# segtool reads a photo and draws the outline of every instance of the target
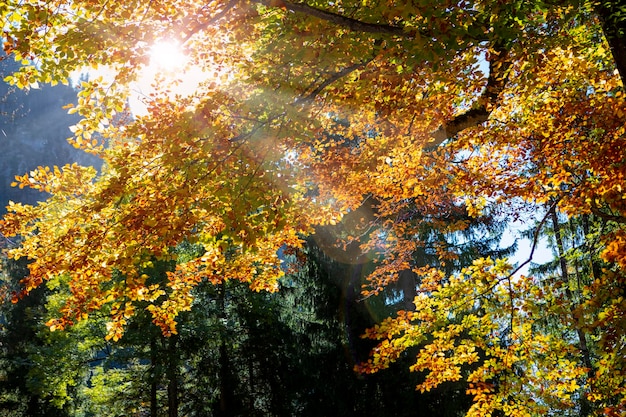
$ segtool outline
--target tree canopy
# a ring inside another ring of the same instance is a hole
[[[301,247],[303,236],[334,225],[324,247],[329,255],[356,262],[374,258],[377,264],[361,294],[370,298],[408,272],[414,275],[414,304],[367,332],[365,336],[380,340],[369,361],[356,367],[365,374],[385,368],[412,347],[418,350],[412,370],[426,375],[417,388],[424,392],[447,382],[464,380],[474,401],[468,415],[622,414],[626,405],[624,354],[626,240],[624,192],[625,160],[626,5],[619,1],[369,1],[124,1],[10,1],[1,6],[4,51],[25,65],[6,79],[23,89],[39,82],[67,82],[70,74],[86,65],[103,68],[113,76],[81,81],[77,104],[69,110],[83,117],[74,127],[73,144],[104,159],[102,171],[75,165],[38,169],[16,178],[15,185],[48,191],[52,197],[36,206],[11,204],[1,226],[3,235],[23,238],[9,256],[31,260],[22,295],[58,276],[67,276],[71,292],[50,329],[61,329],[100,310],[110,315],[107,338],[120,339],[127,321],[144,304],[165,335],[176,334],[176,316],[193,305],[192,289],[202,282],[244,281],[254,290],[276,290],[284,273],[279,252]],[[150,60],[151,46],[164,39],[178,42],[192,66],[207,76],[189,95],[177,93],[175,81],[162,74],[155,81],[155,91],[146,97],[147,113],[127,120],[127,101]],[[457,263],[464,243],[490,234],[490,226],[504,220],[525,224],[530,240],[528,261],[516,266],[505,259],[478,256],[469,267]],[[541,237],[549,229],[559,266],[551,272],[521,275],[520,268],[531,261]],[[184,241],[203,246],[202,256],[180,260],[174,248]],[[163,282],[151,282],[146,271],[160,261],[174,261]],[[437,255],[434,263],[419,262],[418,253]]]

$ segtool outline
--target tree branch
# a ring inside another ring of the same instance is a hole
[[[538,245],[539,239],[541,235],[541,230],[549,218],[551,213],[556,207],[560,199],[556,199],[558,200],[553,201],[546,213],[540,222],[537,226],[533,234],[533,240],[530,253],[527,259],[516,267],[508,276],[503,279],[509,280],[524,267],[532,261],[534,256],[535,251]],[[497,281],[501,282],[502,280]]]
[[[217,23],[221,19],[237,4],[237,0],[231,0],[226,4],[220,12],[206,21],[194,27],[188,32],[183,36],[182,41],[183,44],[187,42],[193,35],[208,28],[210,26]]]
[[[595,201],[592,201],[591,206],[591,213],[604,220],[609,221],[613,221],[622,224],[626,223],[626,217],[621,215],[608,214],[602,211]]]
[[[498,100],[501,93],[504,89],[507,79],[507,73],[511,65],[508,50],[500,45],[496,45],[490,55],[489,68],[489,74],[485,88],[483,92],[472,108],[465,112],[456,116],[451,120],[443,124],[435,131],[431,133],[432,140],[428,145],[428,149],[435,149],[446,140],[453,137],[463,130],[480,124],[487,121]]]
[[[295,3],[287,1],[265,0],[252,0],[268,7],[274,7],[278,5],[296,13],[300,13],[333,23],[337,25],[348,29],[352,31],[376,34],[392,35],[404,37],[410,36],[403,28],[386,24],[381,24],[364,22],[335,13],[313,7],[305,3]]]
[[[307,103],[311,101],[328,86],[338,80],[348,75],[358,69],[365,67],[374,58],[371,58],[364,61],[357,63],[351,65],[340,70],[332,74],[315,88],[308,94],[304,97],[296,99],[294,104],[303,104]]]

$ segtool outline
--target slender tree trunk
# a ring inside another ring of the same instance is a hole
[[[345,281],[343,287],[342,299],[343,307],[340,314],[340,319],[344,326],[344,330],[349,341],[348,343],[351,344],[353,340],[359,338],[362,329],[357,326],[353,322],[356,316],[355,311],[357,311],[359,307],[359,299],[361,292],[362,279],[365,262],[363,257],[360,257],[360,262],[355,263],[352,267],[349,275],[344,278]]]
[[[151,369],[150,400],[150,417],[157,417],[158,408],[157,397],[158,384],[159,378],[157,374],[157,363],[158,359],[157,344],[156,335],[152,334],[150,342],[150,351]]]
[[[590,230],[589,215],[584,214],[586,215],[582,215],[582,221],[584,237],[585,247],[585,251],[588,255],[591,268],[592,279],[595,281],[600,278],[601,274],[601,268],[594,255],[595,245],[589,240]]]
[[[585,333],[579,320],[579,315],[576,310],[577,306],[572,292],[570,288],[569,281],[567,262],[565,258],[565,253],[561,231],[555,206],[553,206],[550,213],[554,234],[561,275],[561,279],[565,289],[565,293],[570,305],[570,311],[572,315],[572,323],[579,339],[579,349],[581,353],[583,363],[588,370],[587,374],[590,380],[594,377],[594,372]],[[581,417],[589,416],[591,412],[590,406],[585,398],[580,398]]]
[[[32,416],[36,416],[40,415],[39,404],[39,397],[37,396],[31,395],[28,400],[27,407],[27,415]]]
[[[250,352],[248,358],[248,384],[249,388],[248,401],[249,412],[252,412],[254,409],[255,391],[254,368],[254,361],[253,354],[254,353]]]
[[[230,359],[228,355],[228,351],[226,341],[226,327],[225,323],[226,319],[225,298],[225,283],[223,282],[219,285],[218,296],[218,300],[219,318],[221,322],[219,354],[219,409],[217,415],[221,417],[229,417],[231,414],[231,388],[229,383],[230,375]]]
[[[178,409],[179,405],[178,396],[178,371],[177,348],[178,335],[173,335],[169,337],[168,344],[168,364],[167,368],[168,386],[167,390],[168,394],[168,417],[178,417]]]
[[[413,271],[409,270],[404,270],[399,273],[398,282],[398,287],[402,292],[402,308],[407,311],[415,311],[415,306],[414,301],[417,294],[416,282],[417,276]]]

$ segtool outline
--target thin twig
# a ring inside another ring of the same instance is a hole
[[[556,199],[552,204],[544,216],[535,230],[533,234],[533,241],[530,252],[529,257],[504,279],[499,281],[507,280],[511,278],[525,266],[531,262],[533,258],[538,242],[541,230],[542,229],[550,214],[550,211],[554,209],[558,203],[560,199]]]
[[[328,86],[338,80],[361,68],[365,67],[374,58],[370,58],[362,62],[356,63],[342,69],[334,73],[329,77],[321,83],[306,96],[301,98],[296,99],[295,104],[305,104],[311,101]]]
[[[233,8],[237,2],[237,0],[231,0],[221,11],[211,18],[205,22],[195,27],[185,35],[182,39],[183,44],[187,42],[194,35],[199,32],[204,30],[210,26],[216,23],[225,16],[227,12]]]

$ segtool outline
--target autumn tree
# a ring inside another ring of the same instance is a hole
[[[106,68],[115,78],[82,82],[78,104],[70,110],[84,117],[74,128],[73,144],[103,158],[103,173],[77,166],[36,170],[16,178],[16,185],[48,191],[53,196],[38,206],[12,204],[1,226],[5,236],[23,235],[23,242],[10,256],[30,258],[30,275],[23,280],[24,294],[56,276],[69,275],[71,295],[50,328],[60,329],[106,307],[111,313],[108,338],[119,339],[128,319],[143,302],[165,334],[176,334],[176,315],[191,308],[193,288],[204,280],[220,286],[226,280],[240,280],[256,290],[275,290],[283,273],[277,250],[302,245],[302,236],[366,204],[371,214],[338,238],[364,252],[375,251],[384,259],[362,294],[372,297],[408,269],[416,275],[414,308],[403,310],[366,333],[381,342],[358,370],[368,373],[386,368],[409,348],[417,348],[413,370],[426,376],[417,388],[425,392],[448,382],[464,381],[475,402],[467,415],[539,415],[557,413],[620,415],[625,408],[624,374],[607,369],[623,369],[624,294],[626,258],[624,218],[625,27],[622,1],[544,1],[372,2],[368,1],[304,2],[258,0],[221,2],[167,1],[108,3],[60,0],[48,3],[11,1],[0,9],[4,26],[4,50],[26,65],[7,79],[23,89],[35,82],[63,82],[86,62]],[[410,261],[426,245],[419,232],[430,227],[449,237],[469,228],[457,213],[479,218],[488,207],[498,207],[501,217],[523,221],[544,206],[528,252],[531,260],[541,228],[559,216],[595,216],[612,224],[595,238],[602,266],[583,290],[593,302],[564,305],[574,319],[565,322],[574,334],[595,335],[597,348],[587,356],[581,337],[567,338],[542,329],[544,293],[558,293],[557,287],[540,287],[505,259],[479,258],[458,273],[448,273],[443,266],[457,257],[445,244],[435,248],[439,261],[416,268]],[[148,60],[152,44],[165,39],[177,40],[189,57],[189,65],[208,75],[188,96],[177,95],[164,76],[156,81],[162,87],[147,98],[147,113],[124,125],[116,121]],[[149,283],[141,268],[176,257],[173,248],[182,241],[201,244],[205,254],[186,262],[178,262],[165,283]],[[576,409],[582,394],[590,409]]]

